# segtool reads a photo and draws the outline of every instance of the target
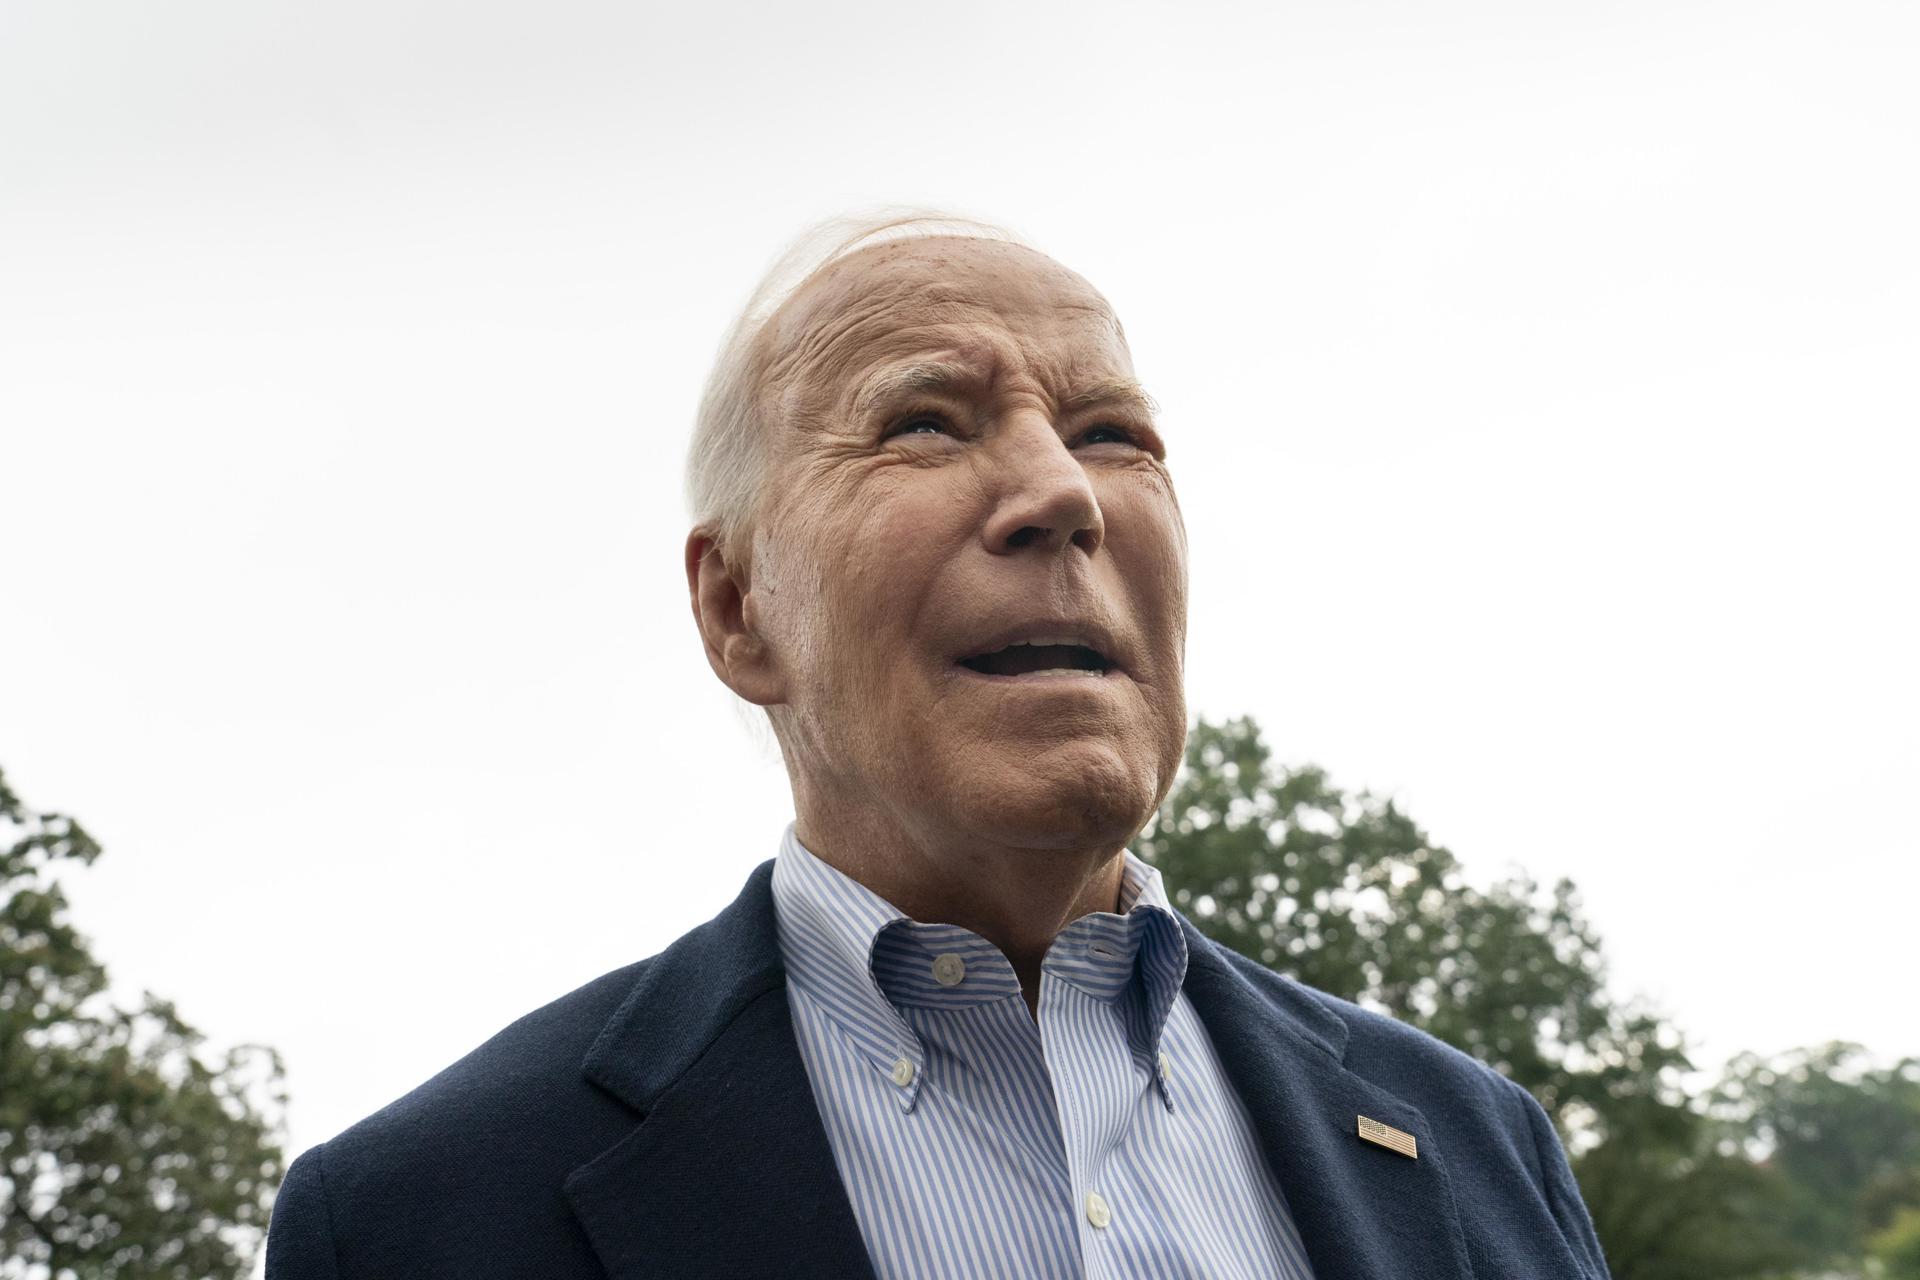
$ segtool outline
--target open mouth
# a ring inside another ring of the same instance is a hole
[[[1112,666],[1103,655],[1092,648],[1075,644],[1047,644],[1015,643],[998,650],[961,659],[959,665],[983,675],[1006,677],[1041,676],[1102,677]]]

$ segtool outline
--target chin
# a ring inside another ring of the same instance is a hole
[[[971,827],[997,843],[1034,848],[1084,848],[1097,845],[1124,846],[1148,820],[1155,803],[1154,778],[1148,772],[1110,750],[1091,753],[1056,751],[1014,767],[995,761],[995,767],[974,772],[954,794],[958,825]]]

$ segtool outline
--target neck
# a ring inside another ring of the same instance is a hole
[[[1116,911],[1122,881],[1124,840],[1086,844],[1039,841],[1029,843],[984,837],[977,833],[911,826],[873,805],[838,805],[797,797],[796,836],[807,849],[918,922],[957,924],[993,944],[1007,957],[1020,982],[1029,1010],[1037,1013],[1042,962],[1055,937],[1071,922],[1094,911]]]

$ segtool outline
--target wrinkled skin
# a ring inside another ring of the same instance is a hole
[[[1170,788],[1186,736],[1183,672],[1187,583],[1186,535],[1150,404],[1138,391],[1123,334],[1107,302],[1081,278],[1033,250],[983,239],[935,238],[875,245],[835,262],[800,289],[765,327],[759,351],[770,470],[747,556],[695,528],[685,550],[692,601],[713,670],[741,697],[767,708],[791,776],[801,842],[917,919],[961,923],[1001,947],[1035,999],[1039,963],[1054,935],[1079,914],[1115,908],[1123,850]],[[1037,618],[1077,620],[1104,628],[1115,669],[1098,678],[991,681],[957,666],[1009,626]]]

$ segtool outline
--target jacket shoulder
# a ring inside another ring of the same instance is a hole
[[[1235,969],[1279,1007],[1308,1012],[1299,1021],[1319,1026],[1344,1068],[1411,1105],[1427,1120],[1448,1164],[1463,1213],[1494,1222],[1517,1212],[1520,1199],[1531,1203],[1530,1217],[1549,1217],[1588,1276],[1605,1277],[1609,1274],[1601,1247],[1558,1134],[1542,1106],[1526,1088],[1486,1064],[1413,1025],[1277,973],[1229,949],[1221,948]],[[1469,1241],[1493,1274],[1502,1274],[1498,1259],[1502,1245],[1495,1230],[1489,1239]]]
[[[1295,1011],[1307,1010],[1310,1024],[1333,1029],[1321,1035],[1350,1069],[1418,1105],[1422,1100],[1497,1107],[1499,1120],[1527,1129],[1525,1117],[1512,1109],[1515,1092],[1530,1098],[1524,1089],[1488,1065],[1414,1025],[1278,973],[1228,948],[1219,948],[1232,966],[1272,1002]]]
[[[417,1280],[483,1275],[547,1280],[604,1275],[565,1191],[568,1177],[636,1133],[654,1094],[648,1086],[697,1055],[741,1005],[779,980],[768,860],[755,869],[732,904],[655,955],[603,975],[518,1019],[416,1088],[299,1158],[286,1179],[285,1221],[269,1232],[269,1258],[282,1262],[271,1280],[347,1280],[404,1275]],[[291,1243],[275,1254],[281,1229]]]
[[[571,1110],[595,1110],[594,1102],[605,1097],[581,1078],[581,1063],[596,1036],[651,962],[645,959],[610,972],[518,1018],[446,1068],[328,1141],[330,1172],[366,1154],[388,1158],[416,1148],[422,1140],[484,1142],[525,1126],[529,1120],[551,1125]]]
[[[448,1274],[503,1274],[498,1267],[524,1248],[553,1259],[573,1252],[590,1264],[590,1254],[560,1190],[566,1175],[623,1137],[638,1120],[631,1110],[584,1079],[580,1067],[597,1035],[645,973],[651,958],[611,971],[513,1021],[468,1053],[410,1091],[294,1160],[277,1196],[268,1239],[270,1280],[333,1280],[404,1272],[427,1264],[419,1247],[434,1241],[432,1265]]]

